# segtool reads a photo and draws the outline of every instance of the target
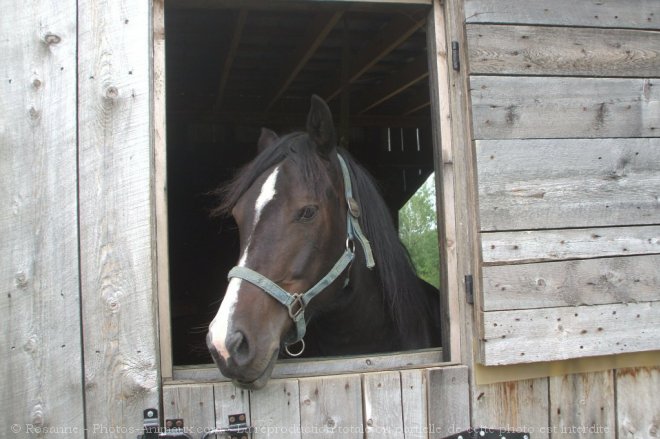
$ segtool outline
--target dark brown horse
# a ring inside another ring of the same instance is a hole
[[[389,212],[371,178],[346,152],[337,148],[332,116],[324,101],[314,95],[307,121],[307,132],[297,132],[281,137],[268,130],[263,130],[259,143],[260,154],[238,174],[231,184],[222,189],[223,201],[217,212],[233,215],[239,228],[241,252],[237,266],[229,272],[230,281],[219,311],[210,326],[207,341],[211,354],[222,373],[243,387],[254,389],[262,387],[268,380],[278,357],[287,345],[296,344],[295,351],[303,349],[306,356],[359,354],[423,348],[440,345],[440,309],[438,292],[423,287],[415,274],[406,251],[400,242]]]

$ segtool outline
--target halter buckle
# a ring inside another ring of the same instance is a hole
[[[361,214],[360,207],[357,201],[352,197],[347,197],[346,200],[347,201],[348,209],[351,215],[355,218],[359,218],[360,214]]]
[[[297,321],[300,315],[304,312],[305,306],[303,299],[303,294],[294,294],[291,296],[295,299],[287,306],[289,315],[292,320]],[[298,308],[294,309],[297,304]]]
[[[354,254],[355,252],[355,243],[353,239],[349,236],[346,240],[346,249],[352,253]]]

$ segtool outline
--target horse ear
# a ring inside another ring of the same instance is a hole
[[[276,143],[279,138],[277,134],[273,131],[267,128],[262,127],[260,136],[258,141],[257,148],[258,153],[260,153],[269,147]]]
[[[311,107],[307,119],[307,131],[310,137],[318,147],[320,154],[329,155],[336,148],[336,135],[333,122],[332,115],[328,106],[324,100],[317,95],[313,95],[311,99]]]

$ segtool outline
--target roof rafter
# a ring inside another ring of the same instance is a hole
[[[242,36],[246,21],[247,21],[248,10],[242,7],[239,11],[231,41],[229,50],[225,60],[219,84],[215,102],[213,108],[213,113],[215,114],[219,112],[221,108],[223,99],[229,76]]]

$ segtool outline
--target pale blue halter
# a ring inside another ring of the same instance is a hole
[[[237,278],[247,281],[263,290],[287,308],[290,316],[296,326],[296,334],[295,338],[285,341],[285,348],[290,356],[297,356],[303,353],[304,347],[303,338],[306,332],[306,324],[304,312],[309,302],[340,276],[353,261],[355,249],[354,240],[359,240],[365,254],[366,266],[371,269],[375,266],[373,255],[369,241],[363,233],[359,223],[360,208],[357,202],[353,197],[351,180],[348,168],[342,156],[338,154],[345,190],[345,197],[348,205],[347,214],[347,230],[346,249],[339,259],[328,273],[305,293],[292,293],[288,292],[263,275],[247,267],[241,266],[235,266],[228,272],[228,279]],[[303,342],[302,348],[299,352],[291,353],[286,347],[299,341]]]

